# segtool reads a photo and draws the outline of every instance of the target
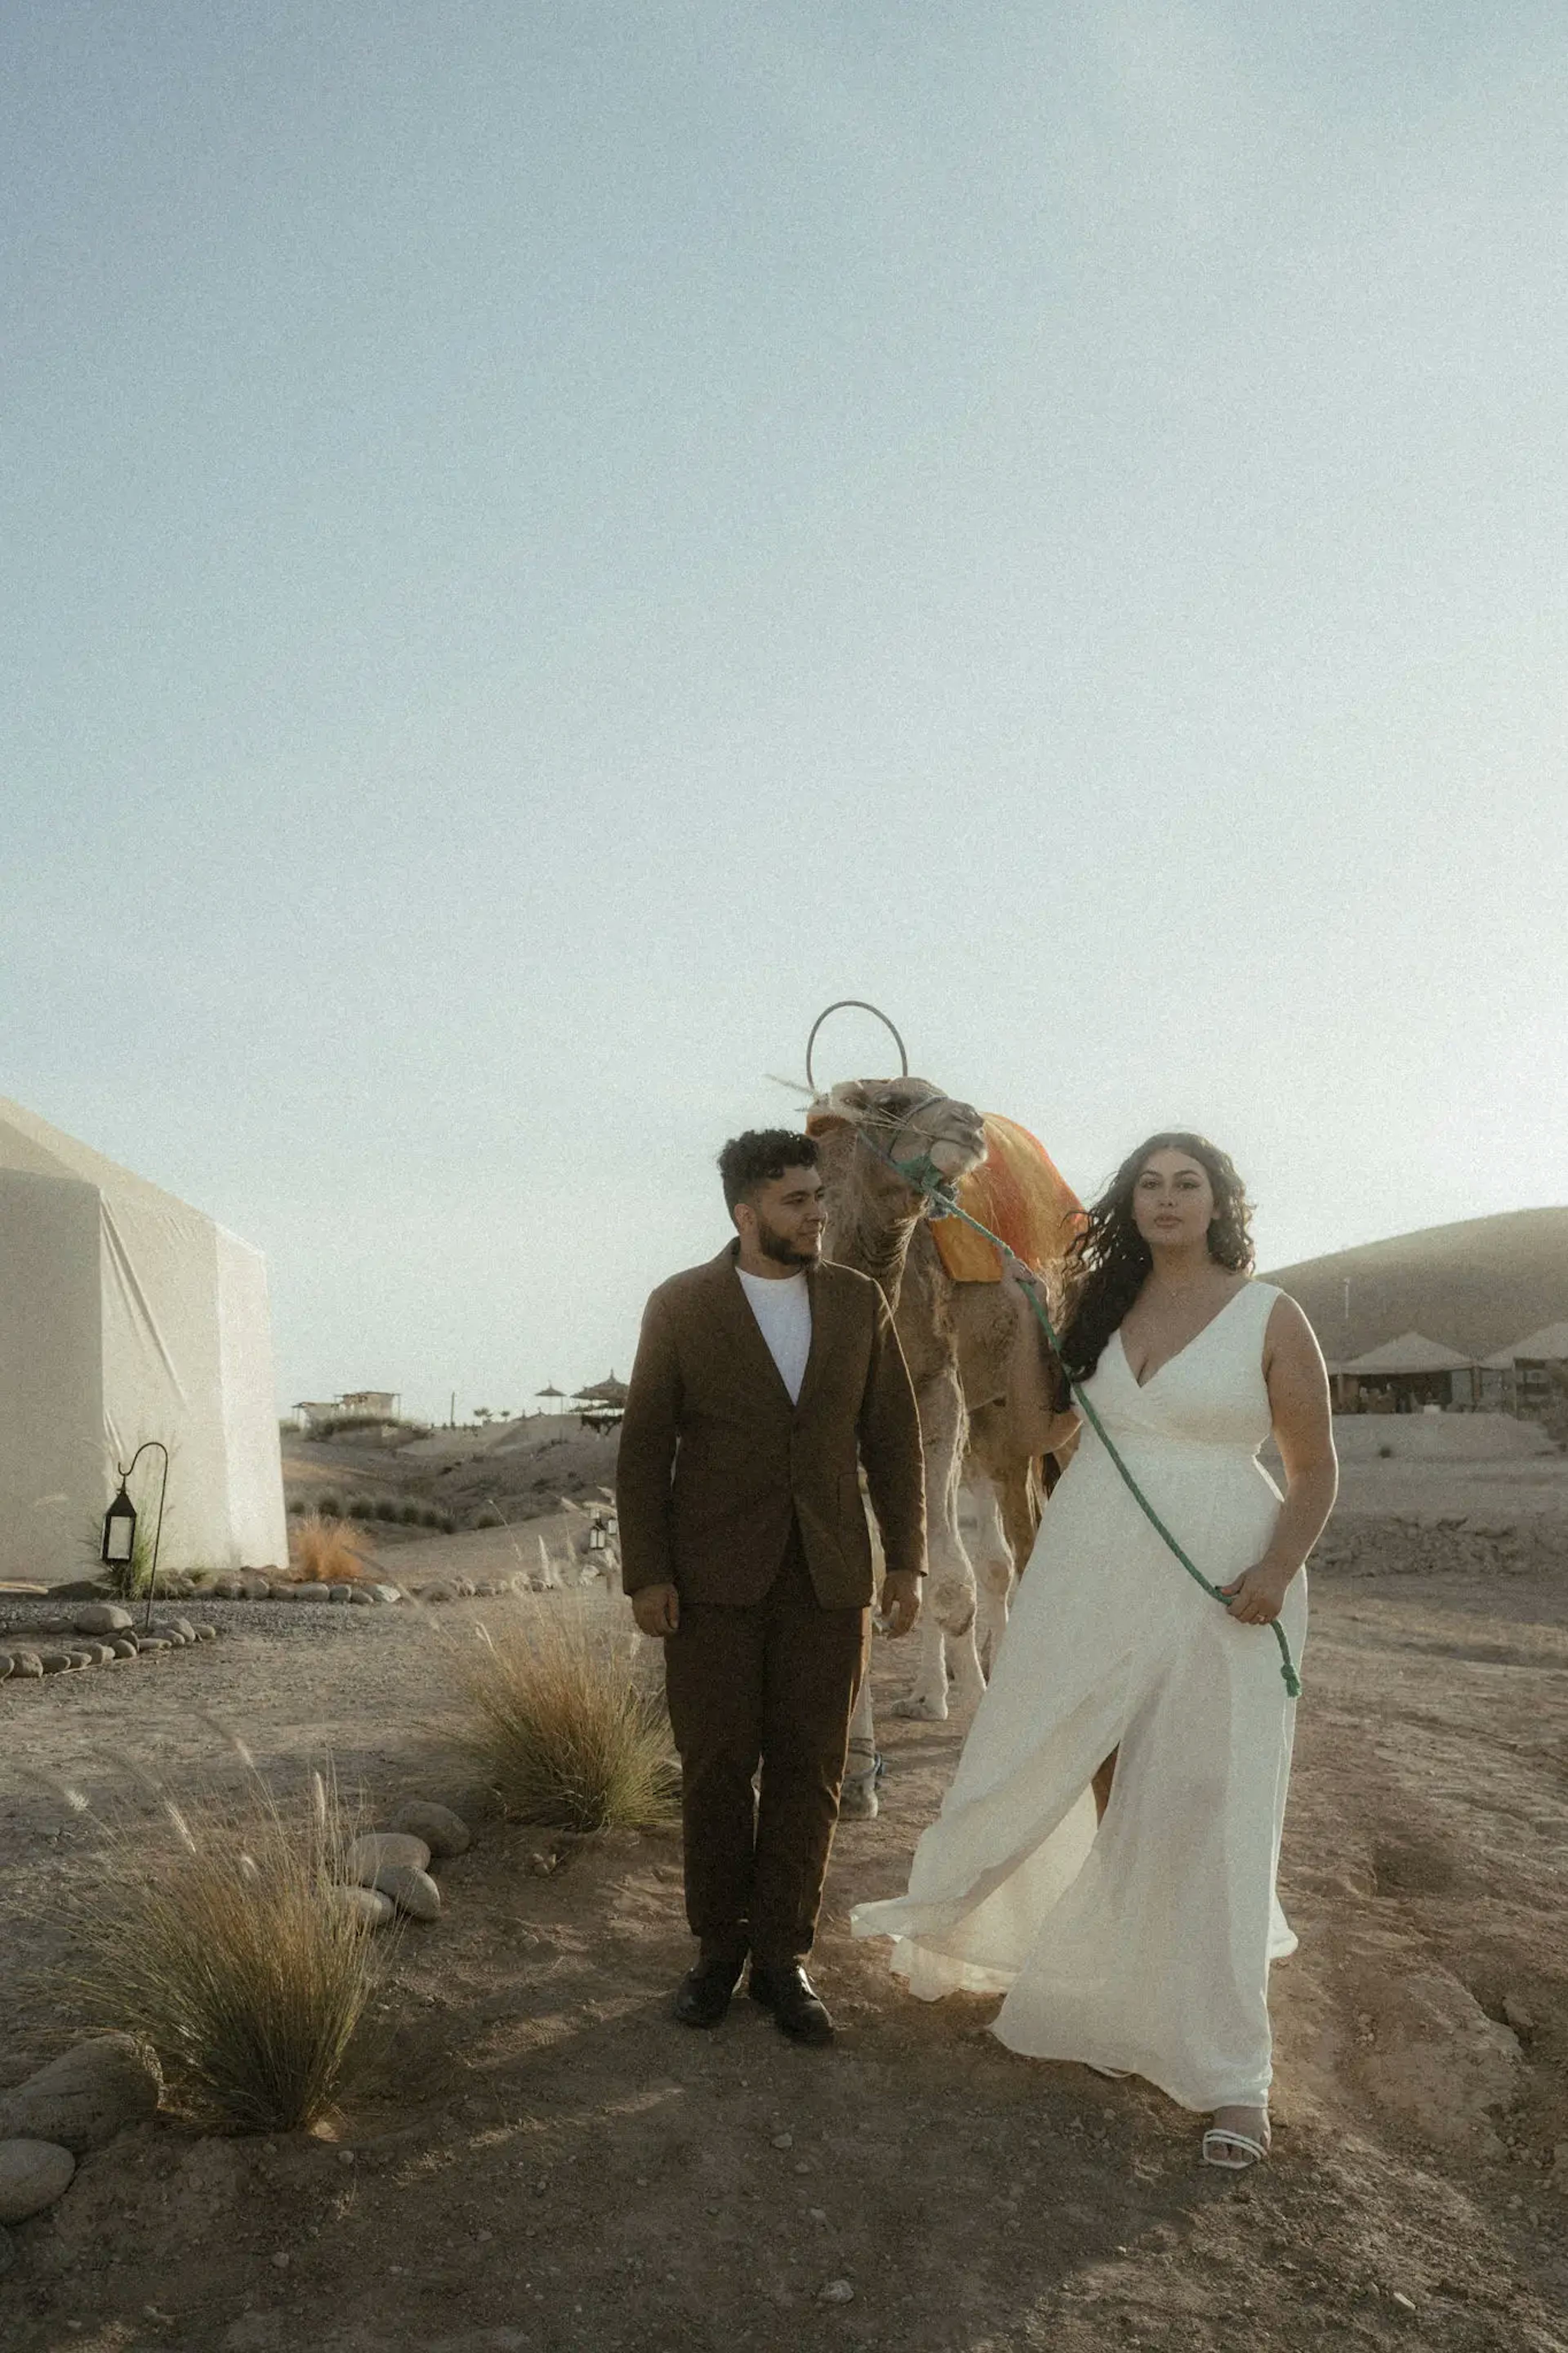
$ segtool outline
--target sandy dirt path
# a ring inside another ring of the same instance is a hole
[[[187,2353],[1101,2353],[1106,2346],[1564,2349],[1568,2303],[1568,2113],[1562,2088],[1568,2049],[1568,1567],[1559,1577],[1319,1579],[1283,1888],[1303,1949],[1275,1975],[1279,2077],[1274,2162],[1237,2182],[1196,2165],[1197,2123],[1146,2087],[1012,2058],[984,2032],[994,2001],[914,2004],[844,1931],[850,1901],[895,1890],[952,1769],[961,1728],[883,1721],[884,1814],[840,1831],[817,1973],[842,2030],[831,2052],[797,2052],[745,2001],[711,2037],[670,2023],[668,1995],[687,1957],[676,1841],[666,1832],[563,1842],[486,1818],[475,1850],[443,1868],[444,1919],[404,1936],[386,1993],[390,2073],[328,2137],[226,2142],[161,2121],[87,2158],[64,2201],[14,2233],[19,2259],[0,2290],[6,2353],[168,2346]],[[485,1810],[450,1747],[451,1649],[498,1611],[563,1607],[555,1598],[404,1612],[203,1606],[234,1630],[204,1649],[0,1693],[0,1966],[8,1992],[4,2081],[26,2074],[61,2022],[37,1975],[62,1957],[48,1904],[62,1870],[90,1869],[92,1836],[57,1792],[127,1788],[129,1757],[185,1792],[237,1771],[221,1727],[238,1726],[268,1769],[295,1777],[327,1750],[378,1799],[416,1791]],[[909,1662],[880,1643],[875,1671],[884,1698],[904,1685]]]

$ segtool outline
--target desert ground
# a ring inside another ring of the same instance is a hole
[[[0,2084],[19,2081],[70,2031],[57,1896],[65,1873],[91,1873],[98,1831],[64,1792],[158,1826],[150,1776],[190,1805],[238,1776],[233,1731],[282,1785],[330,1754],[371,1808],[415,1793],[451,1802],[475,1824],[475,1847],[440,1868],[444,1917],[400,1934],[383,1995],[384,2072],[322,2134],[226,2140],[162,2117],[86,2158],[61,2203],[17,2229],[0,2300],[7,2353],[168,2347],[190,2353],[1100,2353],[1107,2346],[1568,2349],[1568,1457],[1475,1422],[1469,1433],[1390,1422],[1345,1425],[1345,1503],[1318,1567],[1281,1891],[1302,1947],[1275,1972],[1276,2142],[1271,2163],[1237,2179],[1197,2164],[1198,2122],[1145,2086],[1013,2058],[986,2035],[993,2000],[916,2004],[886,1974],[881,1948],[847,1940],[848,1904],[897,1889],[951,1770],[963,1727],[882,1720],[882,1815],[840,1828],[816,1973],[841,2028],[833,2050],[796,2051],[744,2000],[711,2036],[675,2026],[667,2001],[686,1958],[677,1839],[668,1830],[576,1841],[508,1823],[452,1746],[459,1652],[504,1614],[626,1605],[555,1593],[379,1610],[204,1602],[220,1641],[109,1670],[0,1688],[0,1959],[8,2002]],[[396,1574],[504,1570],[506,1530],[404,1545]],[[909,1681],[909,1652],[879,1641],[874,1673],[885,1704]]]

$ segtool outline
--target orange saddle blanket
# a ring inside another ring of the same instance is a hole
[[[984,1121],[987,1149],[987,1161],[959,1183],[958,1197],[962,1208],[1000,1236],[1016,1256],[1038,1271],[1059,1260],[1084,1220],[1082,1206],[1037,1139],[1019,1124],[988,1113]],[[998,1282],[1001,1279],[1001,1261],[996,1249],[954,1217],[931,1219],[931,1234],[947,1273],[955,1282]]]

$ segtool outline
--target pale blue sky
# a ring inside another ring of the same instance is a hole
[[[1204,1125],[1250,1178],[1265,1263],[1448,1219],[1564,1199],[1566,507],[1568,21],[1559,5],[818,0],[774,5],[130,5],[11,10],[3,37],[3,784],[0,1090],[215,1214],[268,1253],[282,1399],[385,1385],[419,1408],[521,1405],[535,1388],[626,1368],[646,1289],[723,1239],[711,1155],[734,1128],[792,1115],[764,1071],[798,1070],[811,1017],[842,994],[885,1003],[929,1078],[1037,1129],[1082,1190],[1154,1125]],[[824,1041],[830,1076],[881,1065],[877,1033],[850,1020]]]

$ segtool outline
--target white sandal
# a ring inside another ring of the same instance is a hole
[[[1234,2128],[1211,2127],[1204,2133],[1202,2144],[1202,2158],[1205,2163],[1221,2169],[1240,2171],[1267,2159],[1269,2154],[1269,2145]]]

